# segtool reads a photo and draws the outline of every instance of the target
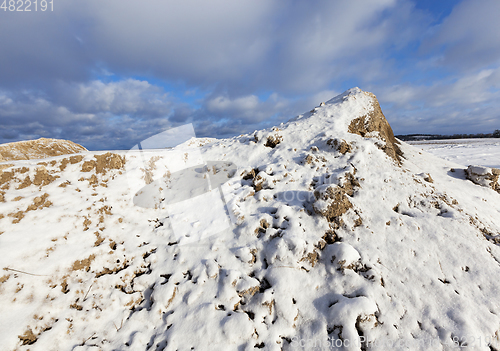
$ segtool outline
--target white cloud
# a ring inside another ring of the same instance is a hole
[[[500,12],[500,2],[496,0],[464,0],[456,6],[448,17],[439,25],[435,29],[434,34],[427,39],[422,46],[424,52],[434,49],[442,49],[441,58],[434,63],[441,65],[450,65],[463,71],[467,71],[476,70],[484,66],[500,64],[500,42],[498,35],[500,31],[500,22],[497,17]]]
[[[412,84],[396,85],[381,89],[380,97],[383,102],[411,109],[411,106],[415,104],[424,104],[428,107],[438,107],[451,105],[472,106],[497,99],[500,94],[500,67],[495,69],[485,69],[467,74],[451,77],[445,80],[437,81],[430,85],[418,85]]]
[[[250,110],[253,110],[258,107],[259,103],[258,97],[254,95],[248,95],[250,96],[239,97],[232,100],[227,97],[223,96],[219,96],[215,98],[209,100],[206,105],[209,112],[221,113],[222,112],[232,112],[243,113]]]
[[[382,89],[378,95],[380,102],[388,107],[384,111],[395,132],[402,134],[416,132],[423,133],[453,134],[458,133],[488,133],[499,128],[500,120],[498,113],[500,109],[500,68],[494,69],[485,69],[439,81],[427,86],[406,84],[402,85],[397,85]]]
[[[85,83],[61,84],[58,88],[59,92],[58,97],[59,103],[66,104],[76,111],[87,112],[108,112],[119,115],[120,114],[143,113],[147,115],[167,116],[170,112],[171,99],[163,89],[157,86],[152,85],[146,81],[131,79],[107,83],[97,80]]]

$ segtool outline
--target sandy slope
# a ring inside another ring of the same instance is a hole
[[[310,349],[363,350],[454,350],[459,343],[470,350],[499,350],[500,316],[499,284],[500,267],[499,226],[500,193],[468,181],[459,165],[438,158],[406,144],[392,144],[387,126],[383,134],[370,130],[374,118],[381,118],[373,95],[353,89],[279,127],[225,140],[193,139],[173,149],[60,156],[40,161],[17,161],[0,175],[0,265],[4,270],[0,277],[0,329],[2,350],[254,350],[299,350]]]
[[[24,141],[2,144],[0,144],[0,162],[15,160],[39,159],[56,156],[77,153],[87,151],[87,149],[80,145],[67,140],[43,138],[35,140]]]

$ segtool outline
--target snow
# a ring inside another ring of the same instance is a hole
[[[137,150],[113,152],[126,159],[123,167],[84,171],[85,163],[107,153],[84,152],[83,159],[61,170],[62,156],[42,160],[13,161],[0,177],[0,188],[6,201],[0,203],[0,268],[4,269],[0,275],[0,330],[2,350],[75,350],[299,350],[307,349],[358,350],[453,350],[460,342],[465,350],[500,350],[500,306],[498,277],[500,273],[500,193],[466,180],[464,168],[453,159],[444,160],[402,142],[404,157],[400,166],[377,146],[384,141],[347,132],[351,120],[368,114],[374,107],[371,96],[354,88],[281,126],[229,139],[190,139],[172,149]],[[326,188],[347,189],[345,183],[352,176],[352,192],[343,192],[351,206],[331,223],[321,213],[333,205]],[[56,180],[19,189],[26,176],[33,178],[42,165]],[[327,142],[332,139],[345,140],[353,149],[343,155]],[[46,193],[50,205],[29,210],[35,198]],[[265,146],[269,137],[281,141],[273,147]],[[16,224],[15,213],[25,214]]]
[[[410,141],[409,144],[414,145],[434,155],[459,164],[466,167],[469,165],[480,165],[489,167],[500,168],[500,138],[485,138],[483,139],[457,139],[443,140],[421,141]]]

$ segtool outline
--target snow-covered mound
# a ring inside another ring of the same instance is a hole
[[[355,88],[278,127],[224,140],[192,139],[173,149],[108,153],[85,153],[36,161],[17,161],[0,173],[0,291],[0,333],[2,350],[334,350],[455,350],[458,346],[472,350],[499,350],[500,318],[500,222],[500,193],[467,180],[464,169],[395,140],[374,96]]]
[[[17,160],[40,159],[55,156],[78,153],[88,150],[84,147],[71,141],[58,139],[41,138],[36,140],[23,141],[3,144],[0,144],[0,162],[10,161],[11,160]]]

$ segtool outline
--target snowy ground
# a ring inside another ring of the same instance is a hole
[[[480,165],[490,167],[500,168],[500,138],[488,138],[486,139],[459,139],[443,140],[421,141],[412,141],[408,143],[424,150],[432,154],[442,158],[462,165],[466,167],[469,165]]]
[[[278,127],[225,140],[192,139],[172,149],[107,153],[103,152],[3,163],[0,175],[0,325],[0,350],[337,350],[500,350],[500,222],[500,193],[467,181],[460,165],[436,157],[407,144],[400,145],[404,155],[400,163],[383,152],[387,145],[374,132],[360,135],[347,132],[354,120],[366,121],[375,108],[373,97],[355,88]]]

